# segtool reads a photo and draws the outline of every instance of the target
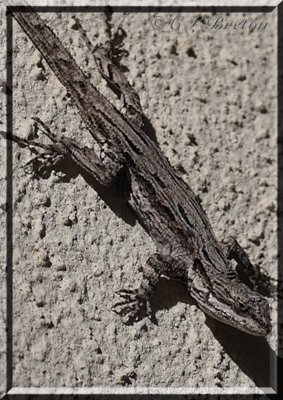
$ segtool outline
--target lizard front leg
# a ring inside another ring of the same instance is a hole
[[[113,306],[113,311],[123,317],[125,316],[127,322],[139,319],[140,311],[145,310],[147,315],[151,316],[151,309],[149,299],[162,275],[164,275],[176,279],[186,279],[186,273],[185,264],[181,261],[173,259],[173,258],[156,253],[155,253],[149,257],[145,265],[143,272],[143,279],[139,288],[135,289],[125,289],[115,292],[124,299]]]
[[[16,142],[23,147],[28,147],[32,152],[36,152],[36,156],[25,165],[27,165],[39,160],[39,165],[38,172],[41,172],[46,166],[51,167],[61,161],[65,158],[69,158],[80,169],[94,177],[101,185],[108,185],[113,182],[123,166],[123,157],[114,144],[109,145],[106,141],[101,144],[102,151],[100,157],[96,153],[95,151],[85,146],[81,146],[76,143],[76,141],[64,136],[58,139],[51,131],[47,125],[38,118],[34,118],[36,122],[40,127],[40,131],[46,135],[54,143],[48,144],[43,144],[39,142],[22,138],[18,136],[14,135],[9,138],[2,131],[2,136],[3,136]],[[39,153],[36,148],[44,149],[44,153]]]
[[[237,268],[239,273],[244,273],[248,278],[253,287],[254,290],[261,290],[267,293],[270,289],[271,279],[265,273],[261,272],[259,267],[251,263],[249,257],[245,251],[234,237],[230,237],[223,243],[223,247],[225,255],[229,260],[233,259],[238,263]]]

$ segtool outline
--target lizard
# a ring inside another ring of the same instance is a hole
[[[5,137],[31,149],[40,148],[45,151],[40,155],[44,160],[46,153],[50,162],[68,157],[81,169],[92,176],[102,185],[110,185],[122,171],[124,184],[129,194],[128,203],[140,223],[151,237],[156,247],[156,252],[149,257],[143,268],[143,278],[139,287],[122,289],[117,292],[120,298],[113,308],[122,318],[133,321],[137,320],[142,309],[146,315],[151,316],[150,298],[161,276],[182,281],[200,309],[213,318],[249,334],[259,336],[267,336],[271,330],[270,312],[267,298],[250,286],[240,280],[237,268],[244,270],[255,280],[259,275],[259,269],[252,264],[247,254],[234,237],[223,243],[218,240],[196,194],[174,169],[157,144],[146,131],[145,120],[139,97],[118,64],[114,62],[111,53],[111,42],[93,49],[93,55],[99,72],[111,88],[123,98],[123,110],[119,111],[89,80],[71,55],[45,21],[32,9],[28,7],[19,9],[10,7],[9,11],[39,51],[68,93],[93,138],[102,150],[100,156],[93,150],[65,136],[58,137],[39,118],[35,118],[35,122],[51,141],[50,145],[8,134]],[[232,266],[232,259],[236,261],[237,269]]]

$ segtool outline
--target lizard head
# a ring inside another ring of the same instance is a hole
[[[211,276],[205,273],[198,265],[198,272],[192,282],[191,291],[191,295],[197,302],[200,308],[206,313],[216,319],[221,321],[249,334],[259,336],[265,336],[270,332],[271,328],[268,300],[260,294],[252,290],[240,281],[235,271],[228,271],[227,275]]]

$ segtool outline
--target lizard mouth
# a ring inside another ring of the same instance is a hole
[[[207,298],[207,303],[203,303],[198,301],[200,308],[207,314],[216,319],[242,331],[249,334],[256,336],[267,336],[270,331],[270,326],[269,322],[263,320],[259,321],[251,316],[245,313],[241,313],[237,312],[229,305],[221,302],[215,297],[210,293]]]

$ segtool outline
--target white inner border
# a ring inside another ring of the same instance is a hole
[[[123,394],[127,395],[134,394],[146,394],[151,395],[155,394],[170,395],[193,394],[205,394],[207,395],[212,394],[216,395],[233,394],[243,394],[247,395],[256,394],[277,394],[273,389],[268,387],[258,388],[233,387],[224,389],[218,388],[203,387],[201,388],[188,387],[184,388],[180,387],[167,387],[163,388],[155,387],[123,387],[119,386],[107,387],[101,387],[78,388],[62,387],[48,387],[44,388],[28,387],[16,387],[11,389],[8,393],[10,395],[50,395],[48,394],[57,395],[99,395],[112,394],[118,395]]]
[[[217,7],[222,6],[229,6],[242,7],[246,6],[251,7],[267,6],[272,7],[278,6],[281,2],[281,0],[3,0],[3,4],[7,6],[23,6],[27,5],[34,6],[102,6],[171,6],[195,7],[196,6],[200,7],[213,6]]]

